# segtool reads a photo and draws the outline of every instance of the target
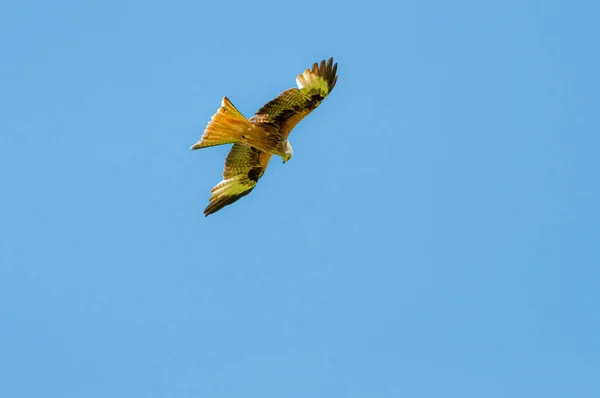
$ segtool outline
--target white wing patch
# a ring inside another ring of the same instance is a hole
[[[328,87],[328,83],[322,78],[315,73],[313,73],[310,69],[306,69],[303,73],[298,75],[296,79],[297,84],[299,89],[308,88],[312,90],[317,90],[321,93],[327,93],[329,88]]]
[[[240,178],[236,176],[222,181],[212,189],[211,199],[222,195],[231,196],[239,194],[245,192],[253,187],[256,183],[245,184],[241,183]],[[245,182],[250,182],[247,178]]]

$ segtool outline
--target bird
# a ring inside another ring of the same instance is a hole
[[[208,206],[204,210],[205,217],[212,214],[248,195],[255,187],[259,179],[263,176],[272,156],[279,155],[285,164],[293,155],[293,150],[288,138],[292,130],[301,120],[319,106],[322,101],[330,94],[337,82],[337,65],[331,57],[328,61],[315,62],[311,68],[298,75],[296,79],[297,86],[286,90],[264,105],[249,119],[242,115],[225,95],[222,99],[221,105],[208,123],[200,140],[191,146],[192,150],[227,144],[233,144],[225,160],[223,180],[212,188]]]

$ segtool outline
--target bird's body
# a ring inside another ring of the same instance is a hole
[[[208,124],[201,139],[191,149],[198,149],[217,145],[234,144],[226,159],[222,181],[211,190],[210,203],[204,212],[206,216],[215,212],[250,193],[264,173],[272,155],[282,156],[284,163],[292,157],[293,151],[288,139],[290,132],[302,119],[318,106],[331,91],[337,82],[337,63],[333,65],[333,58],[327,62],[315,63],[312,68],[299,75],[296,80],[298,86],[285,91],[259,109],[253,117],[247,119],[234,107],[227,97],[223,98],[221,106]]]

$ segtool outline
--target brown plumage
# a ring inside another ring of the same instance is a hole
[[[311,69],[307,69],[295,79],[299,88],[292,88],[285,91],[259,109],[254,116],[249,119],[245,118],[226,97],[223,98],[221,106],[209,122],[201,139],[190,148],[194,150],[217,145],[235,143],[226,158],[222,181],[211,190],[210,203],[203,213],[207,216],[234,202],[250,193],[264,173],[272,155],[280,155],[283,159],[284,163],[292,157],[293,152],[288,137],[292,129],[307,115],[314,110],[333,89],[337,80],[337,65],[331,57],[327,62],[315,63]]]

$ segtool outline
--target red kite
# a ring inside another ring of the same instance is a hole
[[[333,89],[337,80],[337,65],[331,57],[327,62],[314,63],[312,69],[307,69],[295,79],[299,88],[290,88],[263,106],[248,120],[234,106],[227,97],[223,97],[221,106],[209,122],[200,140],[190,148],[193,150],[213,146],[233,143],[232,149],[226,157],[222,181],[211,190],[210,203],[204,211],[205,217],[235,202],[252,191],[264,173],[272,155],[282,156],[284,164],[292,157],[293,151],[288,139],[291,130],[307,115],[319,106],[322,101]]]

